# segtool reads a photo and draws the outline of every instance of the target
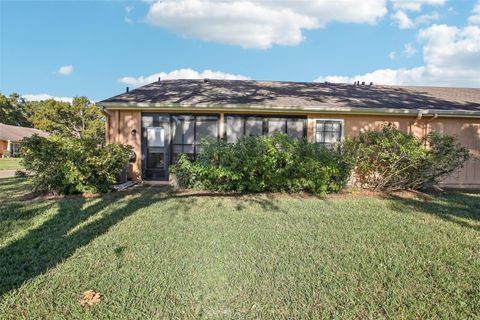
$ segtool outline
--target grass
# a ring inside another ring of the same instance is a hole
[[[0,158],[0,170],[15,170],[22,169],[22,167],[20,164],[21,158]]]
[[[319,198],[275,195],[235,196],[174,194],[154,188],[107,195],[100,198],[86,199],[76,197],[57,200],[21,201],[29,186],[27,181],[16,177],[0,180],[0,312],[2,319],[39,318],[95,319],[102,318],[134,319],[153,318],[242,318],[339,318],[471,319],[480,317],[480,192],[464,191],[442,194],[427,203],[421,200],[355,196]],[[104,294],[99,304],[86,308],[78,304],[82,293],[90,288]]]

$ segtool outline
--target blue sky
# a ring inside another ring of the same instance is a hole
[[[4,94],[17,92],[33,100],[48,96],[68,98],[78,95],[85,95],[96,101],[123,92],[126,86],[135,87],[157,78],[201,77],[270,80],[351,82],[361,80],[398,85],[436,85],[480,87],[480,0],[396,0],[286,1],[166,0],[160,3],[149,1],[0,1],[0,91]]]

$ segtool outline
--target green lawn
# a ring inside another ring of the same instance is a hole
[[[257,318],[309,318],[472,319],[480,317],[480,192],[467,191],[444,194],[427,203],[420,200],[354,196],[340,196],[321,199],[310,197],[269,195],[240,197],[175,194],[154,188],[106,195],[102,198],[22,201],[29,184],[18,178],[0,179],[0,313],[3,319],[32,318],[98,319],[201,318],[234,319]],[[86,308],[79,304],[82,293],[90,288],[104,294],[99,304]]]
[[[21,158],[0,158],[0,170],[13,170],[22,169],[22,167],[20,164]]]

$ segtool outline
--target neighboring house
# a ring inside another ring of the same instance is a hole
[[[0,157],[11,156],[18,156],[20,148],[20,142],[23,138],[33,136],[31,135],[37,134],[44,137],[48,136],[48,133],[37,129],[32,128],[9,125],[4,124],[0,123]]]
[[[158,81],[105,100],[100,103],[108,117],[107,128],[107,138],[110,143],[115,142],[132,145],[137,155],[136,161],[130,166],[129,174],[132,179],[168,180],[169,165],[173,163],[180,153],[187,153],[194,159],[199,151],[200,140],[204,137],[222,138],[231,143],[243,135],[269,135],[276,131],[284,132],[293,137],[306,138],[311,142],[326,144],[334,143],[365,130],[378,130],[386,123],[391,123],[403,131],[422,137],[432,131],[458,135],[462,143],[469,148],[472,156],[462,169],[446,179],[442,184],[454,186],[480,186],[480,89],[429,87],[403,87],[368,85],[229,80],[174,80]]]

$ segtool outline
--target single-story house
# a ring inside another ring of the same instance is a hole
[[[20,142],[23,138],[31,136],[35,134],[45,137],[49,135],[44,131],[32,128],[9,125],[4,124],[0,123],[0,157],[7,156],[18,156],[20,148]]]
[[[383,86],[363,83],[347,84],[235,80],[160,80],[110,98],[99,102],[107,116],[107,141],[133,145],[137,158],[128,171],[131,179],[169,180],[169,164],[174,163],[180,153],[187,153],[194,159],[199,151],[200,140],[207,136],[232,142],[242,135],[269,135],[278,130],[294,137],[303,137],[314,143],[331,144],[365,130],[378,130],[386,123],[391,123],[402,131],[423,137],[433,130],[443,133],[458,135],[461,141],[471,151],[471,158],[463,168],[443,181],[444,185],[460,187],[480,187],[480,88],[417,87]]]

